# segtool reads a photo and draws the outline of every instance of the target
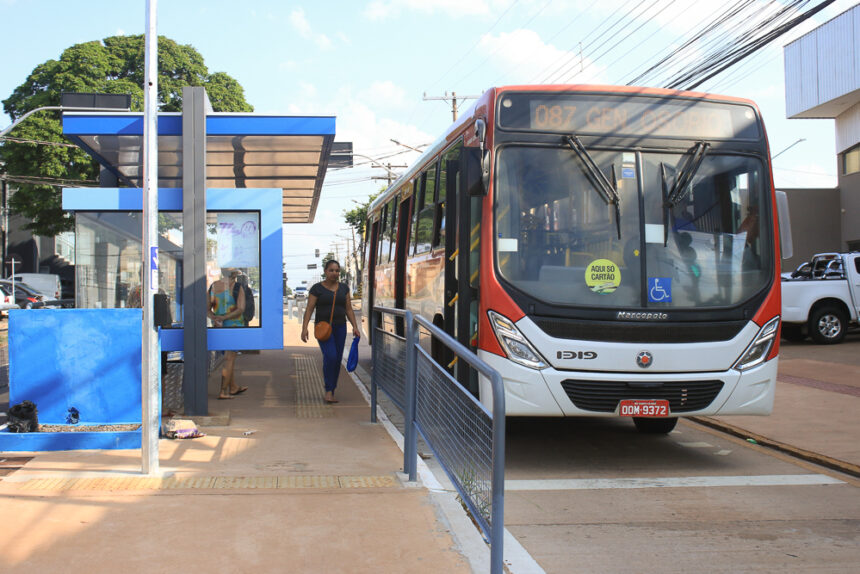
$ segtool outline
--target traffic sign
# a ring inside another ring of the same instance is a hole
[[[317,264],[308,264],[307,267],[307,269],[312,270],[317,268]]]

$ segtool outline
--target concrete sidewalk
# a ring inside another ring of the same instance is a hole
[[[200,428],[208,436],[189,440],[160,440],[161,480],[140,476],[140,451],[80,451],[38,453],[22,468],[0,480],[0,571],[57,572],[204,572],[208,574],[256,572],[467,572],[472,571],[426,488],[402,482],[402,454],[382,425],[369,424],[369,407],[350,377],[342,371],[335,406],[324,405],[320,354],[316,343],[301,344],[296,322],[285,321],[285,349],[237,358],[237,381],[250,390],[230,401],[217,401],[217,377],[210,378],[210,414],[230,414],[230,426]]]
[[[814,345],[810,340],[798,343],[781,342],[779,370],[773,414],[763,417],[720,416],[716,417],[700,417],[701,422],[778,449],[813,462],[860,477],[860,423],[857,418],[860,408],[860,333],[855,332],[848,335],[843,343],[833,346]]]

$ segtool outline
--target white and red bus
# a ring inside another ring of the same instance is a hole
[[[780,246],[776,199],[765,130],[757,107],[751,101],[707,94],[632,87],[542,85],[501,87],[488,90],[417,162],[369,207],[363,297],[364,309],[381,306],[411,309],[441,326],[497,370],[505,380],[507,416],[630,416],[643,432],[669,433],[680,415],[768,415],[772,409],[777,371],[780,311]],[[435,348],[433,357],[450,369],[465,386],[486,400],[482,381]]]

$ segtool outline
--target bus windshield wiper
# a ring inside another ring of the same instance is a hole
[[[669,214],[679,201],[685,197],[689,190],[689,186],[704,159],[711,144],[701,141],[695,144],[675,170],[676,174],[671,189],[669,189],[665,163],[660,162],[662,186],[663,208],[664,246],[668,244],[668,222]]]
[[[617,189],[617,182],[615,172],[614,164],[611,165],[612,181],[609,180],[596,163],[585,147],[576,135],[567,135],[564,139],[575,152],[585,167],[586,174],[596,192],[606,204],[614,206],[618,238],[621,239],[620,216],[620,198]]]
[[[694,145],[676,169],[676,176],[671,188],[667,193],[664,199],[667,207],[671,209],[688,194],[689,186],[706,155],[711,144],[701,141]],[[664,187],[666,187],[665,170],[662,171]]]

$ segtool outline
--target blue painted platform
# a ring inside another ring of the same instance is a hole
[[[0,435],[0,452],[24,452],[47,451],[119,449],[141,449],[141,431],[99,432],[56,432],[34,433],[10,433],[4,430]]]

